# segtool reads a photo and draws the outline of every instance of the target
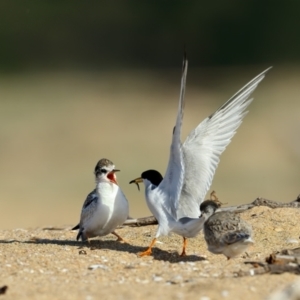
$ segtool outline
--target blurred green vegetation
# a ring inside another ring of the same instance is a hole
[[[260,0],[244,1],[233,0],[223,1],[89,1],[56,1],[2,0],[0,4],[0,71],[9,71],[48,68],[86,68],[90,69],[138,67],[168,67],[177,66],[185,44],[191,62],[196,66],[260,64],[290,63],[299,62],[300,56],[300,41],[299,37],[300,19],[300,2],[291,0],[283,1]]]

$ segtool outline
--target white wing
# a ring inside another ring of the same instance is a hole
[[[182,187],[184,176],[184,167],[183,158],[180,139],[184,105],[184,100],[186,81],[188,62],[184,55],[182,74],[181,81],[181,85],[178,109],[176,124],[173,130],[172,142],[170,149],[170,154],[168,166],[163,180],[157,188],[158,190],[157,192],[163,195],[162,199],[164,208],[168,210],[172,215],[177,220],[176,213],[178,207],[178,203]]]
[[[183,154],[185,173],[184,181],[177,213],[178,218],[185,217],[199,217],[199,207],[211,185],[214,174],[220,160],[220,156],[230,142],[236,131],[242,122],[243,117],[247,114],[246,109],[253,99],[248,99],[250,95],[264,78],[266,73],[271,68],[269,68],[256,77],[242,88],[215,112],[207,118],[202,121],[195,129],[191,131],[183,145]]]

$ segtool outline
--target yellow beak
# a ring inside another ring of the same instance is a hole
[[[137,178],[129,182],[129,184],[135,183],[137,185],[139,192],[140,190],[139,183],[142,183],[143,182],[143,178],[142,177],[138,177],[140,178]]]

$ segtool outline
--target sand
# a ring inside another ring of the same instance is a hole
[[[254,267],[244,264],[245,261],[263,261],[271,252],[300,247],[300,238],[299,223],[300,217],[300,210],[291,208],[272,209],[265,207],[256,207],[240,215],[253,225],[255,244],[244,255],[228,261],[223,255],[214,255],[208,252],[201,232],[197,238],[190,239],[187,250],[188,256],[184,258],[179,257],[183,239],[176,235],[160,238],[153,251],[153,256],[140,258],[136,254],[147,247],[156,231],[156,225],[135,228],[125,227],[117,231],[129,244],[117,242],[113,235],[93,239],[90,246],[84,243],[75,241],[76,232],[70,230],[72,226],[51,227],[47,228],[0,230],[0,256],[1,268],[0,287],[7,284],[8,288],[2,299],[155,299],[159,297],[166,299],[263,299],[273,292],[295,281],[299,276],[289,273],[274,275],[239,276],[240,271],[247,271]]]

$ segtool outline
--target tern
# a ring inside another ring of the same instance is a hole
[[[209,251],[215,254],[222,254],[226,256],[228,260],[244,252],[248,247],[254,243],[251,236],[252,234],[252,227],[248,223],[241,219],[237,213],[231,212],[215,212],[219,207],[215,201],[207,200],[200,205],[201,215],[205,220],[203,231],[204,231],[204,235]]]
[[[74,230],[79,229],[77,240],[81,239],[83,241],[89,240],[90,238],[98,236],[104,236],[110,233],[114,234],[118,238],[117,241],[124,241],[115,231],[115,229],[126,221],[129,213],[129,208],[127,199],[118,185],[115,173],[121,170],[115,169],[115,165],[109,160],[104,158],[99,161],[96,166],[94,171],[96,182],[96,188],[90,193],[88,195],[83,205],[79,224],[72,229]]]
[[[172,140],[168,165],[164,178],[157,170],[148,170],[142,173],[140,177],[129,182],[136,183],[139,189],[138,183],[143,182],[145,186],[145,196],[147,204],[151,212],[157,220],[159,225],[156,235],[147,250],[138,254],[141,256],[151,255],[153,246],[159,236],[167,235],[173,232],[183,237],[183,248],[181,256],[186,256],[187,238],[195,237],[203,227],[205,219],[199,216],[200,212],[199,207],[210,187],[217,167],[220,160],[220,156],[230,142],[236,131],[241,124],[244,117],[247,113],[246,109],[253,100],[250,95],[264,78],[269,68],[254,78],[212,114],[206,118],[195,128],[190,133],[182,145],[180,138],[184,106],[184,100],[186,81],[188,62],[184,56],[182,72],[181,85],[178,109],[176,121],[173,131]]]

